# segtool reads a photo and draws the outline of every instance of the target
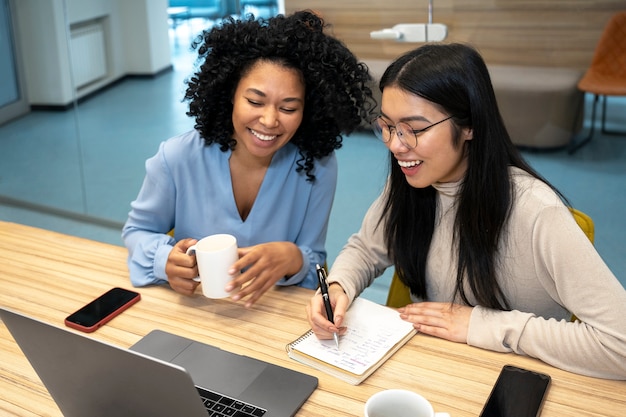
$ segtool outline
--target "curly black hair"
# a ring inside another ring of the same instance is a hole
[[[342,146],[342,134],[352,133],[364,119],[368,121],[375,105],[368,83],[371,79],[366,65],[358,60],[341,41],[323,32],[327,26],[321,18],[309,11],[300,11],[288,16],[281,15],[267,19],[256,19],[250,15],[239,20],[228,18],[212,29],[203,31],[192,43],[192,48],[198,51],[199,70],[187,81],[187,88],[184,100],[189,102],[188,116],[195,117],[195,127],[207,144],[218,143],[222,151],[235,148],[236,141],[233,137],[232,113],[233,109],[232,99],[239,81],[258,60],[265,60],[301,71],[305,84],[305,102],[303,118],[300,126],[290,142],[298,147],[301,157],[297,171],[304,170],[309,181],[316,179],[311,173],[314,166],[314,159],[321,159]]]

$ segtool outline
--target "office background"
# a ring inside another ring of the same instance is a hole
[[[181,102],[185,78],[193,72],[193,57],[187,48],[192,35],[213,22],[200,19],[183,21],[174,28],[164,13],[166,0],[86,1],[1,0],[3,17],[8,22],[8,4],[20,3],[22,13],[37,4],[37,18],[42,22],[39,42],[59,35],[58,28],[83,29],[85,24],[109,15],[104,21],[104,32],[118,30],[126,35],[111,41],[116,45],[124,44],[123,52],[118,51],[113,67],[100,81],[88,82],[82,88],[74,89],[69,61],[60,59],[69,49],[62,41],[47,54],[29,54],[18,41],[15,56],[30,64],[25,76],[38,80],[27,83],[28,101],[36,110],[0,125],[0,219],[27,224],[121,245],[120,228],[143,179],[145,159],[154,154],[160,142],[192,127],[193,121],[185,117],[185,105]],[[626,227],[626,217],[622,215],[626,200],[626,138],[598,134],[591,143],[572,156],[563,150],[550,152],[523,152],[531,164],[565,193],[574,206],[591,215],[596,225],[596,248],[621,281],[626,286],[626,262],[622,240]],[[359,132],[346,138],[338,156],[340,167],[338,188],[333,208],[327,246],[330,265],[350,234],[358,230],[361,218],[382,187],[387,169],[387,149],[368,132]],[[610,2],[597,1],[597,12],[589,15],[584,37],[594,41],[582,42],[580,50],[586,50],[585,66],[589,61],[601,29],[611,13]],[[325,9],[325,2],[316,2],[316,7],[331,23],[336,34],[354,41],[341,23],[348,4]],[[609,127],[626,130],[626,99],[610,98],[607,120]],[[384,303],[389,273],[366,293],[367,297]],[[376,44],[382,50],[377,59],[408,45]],[[475,22],[480,12],[480,1],[474,1],[465,10]],[[454,9],[449,4],[434,11],[443,18]],[[386,25],[385,21],[372,22],[370,15],[368,23],[374,30]],[[288,1],[285,8],[304,6],[306,2]],[[498,47],[485,47],[496,59]],[[589,122],[589,100],[587,96],[585,123]],[[121,12],[126,13],[126,20],[112,17]],[[424,22],[423,13],[418,13],[416,20]],[[0,53],[11,47],[0,44]],[[400,1],[393,4],[408,7],[408,3]],[[32,36],[21,30],[22,39]],[[18,18],[14,30],[20,35]],[[42,78],[42,69],[49,72]]]

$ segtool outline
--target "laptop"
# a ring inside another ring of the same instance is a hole
[[[225,415],[235,417],[251,415],[258,417],[293,416],[316,388],[319,381],[315,377],[252,358],[228,352],[212,346],[158,330],[152,331],[129,349],[123,349],[0,307],[0,316],[65,417],[134,416],[173,416],[200,417]],[[207,407],[216,407],[220,410],[207,413]]]

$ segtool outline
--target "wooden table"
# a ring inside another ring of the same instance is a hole
[[[189,297],[179,295],[164,285],[139,289],[143,300],[89,336],[124,347],[130,346],[151,330],[157,328],[314,375],[319,378],[319,387],[298,412],[298,416],[361,416],[366,398],[383,389],[403,388],[419,392],[432,402],[436,410],[450,412],[453,417],[478,415],[502,366],[509,363],[552,375],[552,382],[541,417],[626,416],[626,382],[589,378],[557,369],[536,360],[516,355],[491,352],[418,334],[360,386],[353,386],[289,359],[284,346],[309,329],[305,316],[304,307],[313,291],[295,287],[273,288],[251,310],[229,300],[209,300],[200,295]],[[113,286],[130,287],[125,248],[11,223],[0,222],[0,305],[61,326],[67,315]],[[0,416],[61,416],[60,412],[4,325],[0,323]]]

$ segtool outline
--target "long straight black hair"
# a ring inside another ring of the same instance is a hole
[[[460,44],[428,44],[402,55],[388,67],[380,81],[380,91],[390,86],[421,97],[439,106],[452,116],[458,131],[465,126],[473,130],[472,140],[462,142],[458,134],[454,146],[465,146],[468,167],[460,187],[454,230],[454,239],[458,252],[455,298],[459,295],[466,304],[471,305],[466,291],[467,287],[478,304],[489,308],[508,310],[509,304],[497,280],[498,247],[514,198],[509,172],[509,166],[518,167],[554,188],[528,165],[512,142],[500,114],[487,68],[480,54],[471,46]],[[437,213],[437,192],[433,187],[415,188],[409,185],[394,158],[390,152],[390,171],[388,192],[384,209],[384,232],[389,253],[400,279],[408,286],[413,294],[423,299],[427,298],[425,271]]]

